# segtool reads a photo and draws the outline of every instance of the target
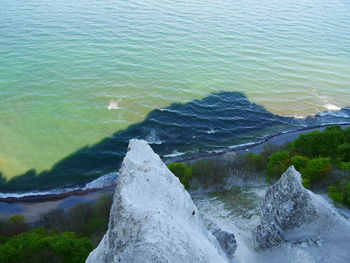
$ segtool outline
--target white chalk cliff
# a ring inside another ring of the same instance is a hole
[[[347,248],[350,248],[350,224],[348,219],[337,212],[334,207],[321,196],[313,193],[303,187],[300,173],[296,171],[294,167],[290,167],[275,184],[268,189],[260,205],[261,221],[259,225],[253,229],[252,234],[255,246],[259,251],[263,250],[275,248],[288,255],[284,262],[350,262],[350,254]]]
[[[230,206],[226,206],[223,199],[203,197],[203,199],[195,199],[200,211],[196,207],[191,198],[177,177],[172,174],[158,156],[144,140],[130,140],[128,151],[124,159],[118,180],[111,212],[108,230],[97,248],[91,252],[86,262],[91,263],[112,263],[116,262],[127,263],[180,263],[189,262],[210,263],[233,262],[252,263],[299,262],[306,263],[333,262],[346,263],[350,262],[350,220],[322,196],[313,193],[302,186],[300,174],[291,166],[274,185],[268,188],[260,204],[260,216],[256,216],[257,210],[253,207],[253,217],[231,216]],[[203,223],[200,214],[206,218],[207,228]],[[208,228],[212,229],[210,234]]]
[[[260,205],[261,213],[261,224],[253,230],[253,236],[257,249],[266,249],[277,245],[283,241],[283,231],[291,229],[313,221],[317,219],[318,215],[315,204],[311,197],[310,192],[302,186],[302,181],[301,176],[292,165],[275,184],[268,189]]]
[[[191,198],[177,177],[172,174],[158,156],[145,141],[135,139],[130,141],[129,148],[122,165],[112,205],[108,230],[97,248],[91,252],[86,262],[90,263],[115,262],[127,263],[148,262],[211,262],[215,263],[230,262],[228,255],[232,255],[232,246],[226,255],[216,238],[202,224],[198,211]],[[235,241],[233,237],[234,246]]]

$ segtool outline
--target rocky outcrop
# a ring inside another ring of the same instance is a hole
[[[255,246],[259,250],[263,250],[277,245],[284,241],[283,235],[285,231],[295,228],[312,221],[317,217],[318,213],[316,207],[309,191],[303,187],[300,173],[298,173],[293,166],[288,169],[276,183],[268,189],[265,196],[262,201],[260,206],[261,212],[261,223],[253,230],[252,234]]]
[[[172,174],[158,156],[152,150],[145,141],[137,140],[130,140],[129,148],[123,162],[115,193],[114,200],[112,205],[108,230],[99,245],[89,256],[87,260],[88,263],[117,262],[125,263],[140,262],[213,262],[217,263],[230,261],[226,255],[233,255],[235,247],[235,242],[233,234],[226,234],[222,231],[215,233],[218,240],[204,227],[199,216],[198,211],[191,198],[177,177]],[[220,245],[224,248],[225,252],[221,249]]]
[[[226,232],[219,228],[220,229],[217,229],[212,233],[217,239],[222,249],[225,253],[229,259],[233,259],[234,255],[235,252],[237,247],[237,243],[235,237],[233,233]]]

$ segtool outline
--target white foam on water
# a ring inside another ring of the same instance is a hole
[[[262,141],[257,141],[255,142],[250,142],[242,144],[231,146],[227,147],[231,149],[232,147],[232,149],[237,148],[241,148],[242,146],[242,148],[254,145]]]
[[[327,103],[323,105],[325,106],[324,107],[329,111],[337,111],[341,110],[341,107],[339,107],[333,104]]]
[[[169,158],[181,156],[186,154],[186,152],[179,152],[175,150],[176,151],[171,152],[173,153],[163,155],[163,157]]]
[[[315,96],[319,98],[322,102],[323,107],[328,111],[337,111],[341,110],[341,106],[340,108],[337,104],[336,106],[336,102],[329,98],[325,96],[322,96],[318,94],[316,89],[314,89],[313,92],[315,95]]]
[[[217,132],[212,128],[211,128],[207,131],[205,132],[208,134],[214,134]]]
[[[119,109],[119,105],[121,101],[121,99],[116,99],[118,100],[114,100],[110,101],[109,105],[107,107],[108,110],[114,110]]]
[[[294,118],[299,119],[306,119],[307,116],[296,115],[295,117],[294,115]]]
[[[84,186],[83,187],[59,188],[50,190],[42,191],[19,192],[13,193],[0,193],[0,198],[20,198],[32,196],[58,195],[61,194],[70,192],[78,190],[86,190],[103,188],[114,185],[118,176],[118,173],[109,173],[92,181],[88,183]]]
[[[150,144],[158,144],[158,145],[163,143],[163,142],[159,137],[155,129],[152,129],[148,135],[146,136],[145,141],[146,141]]]
[[[116,173],[110,173],[98,178],[91,182],[86,184],[84,188],[82,189],[84,190],[107,187],[115,184],[118,176],[118,173],[114,172]]]
[[[350,116],[346,113],[342,111],[324,111],[326,112],[322,112],[317,115],[320,116],[331,116],[345,118],[349,118]]]
[[[31,196],[37,196],[52,195],[56,195],[68,192],[72,192],[73,191],[81,189],[77,187],[73,188],[65,188],[55,189],[44,191],[37,191],[25,192],[7,193],[0,193],[0,198],[19,198]]]

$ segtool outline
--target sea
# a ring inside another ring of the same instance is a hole
[[[273,134],[314,126],[350,122],[350,0],[344,0],[145,0],[141,1],[83,0],[78,1],[16,0],[0,0],[0,196],[24,195],[28,193],[48,193],[105,186],[114,182],[130,138],[146,139],[163,159],[205,152],[217,152],[229,147],[257,142]]]

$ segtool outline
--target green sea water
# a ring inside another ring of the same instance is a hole
[[[39,171],[51,168],[53,164],[83,146],[93,144],[132,124],[143,120],[150,111],[177,102],[184,103],[194,99],[199,99],[218,91],[241,91],[252,101],[279,115],[300,117],[314,114],[324,110],[334,110],[350,105],[350,0],[278,0],[178,1],[136,1],[84,0],[80,1],[0,0],[0,170],[7,179],[31,169]]]

